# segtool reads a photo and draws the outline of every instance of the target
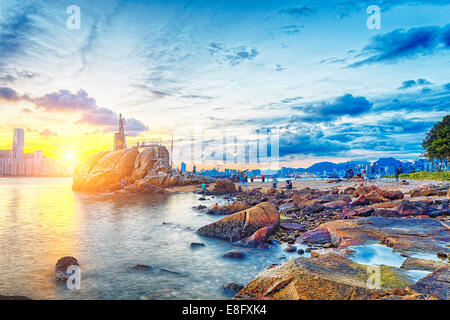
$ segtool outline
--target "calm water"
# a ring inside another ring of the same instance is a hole
[[[283,253],[281,247],[269,249],[254,249],[247,251],[248,255],[243,261],[221,258],[222,253],[234,247],[228,242],[200,237],[195,233],[198,228],[219,218],[193,210],[192,206],[200,204],[210,205],[220,199],[198,202],[199,195],[190,194],[180,194],[118,198],[107,196],[78,194],[71,191],[71,179],[61,178],[31,178],[15,179],[1,178],[0,186],[0,295],[23,295],[39,299],[221,299],[229,297],[221,290],[224,283],[234,281],[246,284],[261,270],[273,263],[280,263],[288,254]],[[70,254],[79,260],[81,267],[81,290],[68,290],[64,284],[54,282],[52,276],[57,259]],[[145,264],[154,267],[153,271],[131,270],[135,264]],[[190,242],[202,242],[207,246],[197,249],[190,249]]]

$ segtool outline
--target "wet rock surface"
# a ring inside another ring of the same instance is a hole
[[[265,202],[246,210],[235,213],[220,220],[200,228],[197,232],[202,236],[219,238],[235,242],[251,236],[257,231],[262,228],[269,227],[273,228],[279,226],[280,216],[275,206],[271,203]]]
[[[311,258],[298,258],[294,260],[290,260],[278,266],[270,266],[261,272],[234,297],[234,299],[265,299],[298,300],[355,300],[378,299],[394,296],[403,299],[413,298],[422,299],[426,298],[416,292],[406,288],[413,283],[405,272],[400,268],[381,266],[381,284],[379,289],[370,289],[367,284],[370,275],[367,271],[368,266],[358,264],[338,254],[329,253]]]
[[[70,275],[71,274],[67,273],[67,269],[71,266],[79,266],[79,263],[77,259],[71,256],[67,256],[58,260],[55,266],[54,278],[58,281],[66,281]]]

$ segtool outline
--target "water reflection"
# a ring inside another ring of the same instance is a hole
[[[71,179],[25,179],[0,179],[0,274],[0,295],[25,295],[33,298],[50,299],[196,299],[227,298],[221,286],[228,281],[249,282],[260,270],[273,263],[280,263],[281,248],[248,251],[248,258],[240,261],[221,258],[222,253],[234,247],[229,242],[199,237],[195,232],[199,227],[218,218],[194,211],[191,207],[199,204],[198,195],[186,194],[122,197],[76,194],[71,192]],[[64,284],[54,282],[52,278],[55,263],[61,256],[74,255],[80,261],[82,278],[81,290],[69,291]],[[138,271],[131,268],[137,264],[145,264],[153,267],[152,271]],[[190,247],[190,242],[204,242],[206,247],[193,251]],[[210,205],[221,199],[210,198],[203,204]]]

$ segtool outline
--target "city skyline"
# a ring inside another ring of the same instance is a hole
[[[217,128],[249,138],[258,129],[279,130],[279,153],[281,166],[303,167],[322,161],[372,160],[390,156],[405,160],[415,160],[423,151],[421,143],[427,131],[450,110],[450,85],[448,75],[450,35],[449,1],[349,1],[345,3],[304,1],[229,2],[137,1],[76,1],[81,13],[80,28],[67,28],[67,22],[71,16],[66,5],[53,1],[43,3],[8,0],[2,3],[0,22],[0,149],[10,145],[10,133],[13,128],[24,128],[27,138],[25,152],[41,150],[50,157],[63,161],[69,152],[80,162],[94,152],[112,149],[111,136],[116,130],[120,112],[125,115],[127,138],[130,143],[144,139],[159,138],[169,142],[172,134],[183,129],[202,132],[206,141]],[[368,5],[378,5],[381,11],[380,29],[367,27]],[[213,162],[211,153],[204,161]]]

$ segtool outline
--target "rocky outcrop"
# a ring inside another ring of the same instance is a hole
[[[400,268],[404,269],[405,270],[417,270],[434,271],[438,269],[447,265],[446,263],[438,261],[422,259],[419,258],[407,257],[405,261],[402,264]]]
[[[246,204],[247,203],[242,203],[235,201],[232,203],[227,205],[221,206],[219,206],[216,202],[216,204],[212,206],[212,208],[207,211],[208,214],[219,215],[227,215],[235,213],[250,208],[250,205]]]
[[[278,226],[280,221],[280,216],[276,208],[273,204],[266,202],[253,207],[233,214],[211,224],[202,227],[197,231],[200,235],[208,237],[213,237],[232,241],[233,242],[241,240],[251,236],[260,229],[267,227],[270,227],[266,230],[265,235],[268,235],[272,229]],[[261,236],[263,234],[257,234],[257,236]]]
[[[108,192],[120,189],[122,179],[129,190],[130,191],[139,192],[148,191],[148,186],[164,186],[169,184],[171,168],[169,162],[170,156],[166,148],[162,146],[154,146],[139,149],[134,147],[115,151],[107,151],[98,153],[91,156],[83,163],[78,166],[74,172],[72,189],[75,191],[88,192]]]
[[[66,281],[70,275],[70,274],[67,273],[67,269],[71,266],[79,266],[77,259],[71,256],[67,256],[58,260],[55,266],[55,271],[54,276],[55,280],[60,281]]]
[[[395,251],[407,253],[416,253],[421,252],[436,255],[438,251],[450,252],[450,249],[444,245],[450,243],[450,235],[449,226],[443,222],[431,219],[409,218],[393,218],[375,217],[371,217],[348,220],[340,220],[328,222],[321,225],[316,229],[304,234],[298,241],[314,244],[321,244],[328,239],[331,239],[334,247],[343,248],[353,245],[361,245],[376,241],[393,248]]]
[[[407,290],[408,285],[412,284],[411,280],[403,269],[387,266],[380,266],[380,287],[375,290],[370,279],[371,272],[366,265],[357,264],[342,256],[334,253],[329,253],[309,258],[298,258],[294,260],[290,260],[278,266],[270,266],[261,272],[233,298],[238,299],[314,300],[357,300],[378,299],[390,297],[395,297],[401,299],[424,299],[425,297],[412,290]]]
[[[217,195],[224,194],[232,194],[237,192],[235,185],[233,182],[227,179],[218,179],[215,184],[213,191],[213,193]]]
[[[430,295],[440,300],[450,300],[450,268],[448,265],[438,269],[409,287],[410,289],[422,294]]]

